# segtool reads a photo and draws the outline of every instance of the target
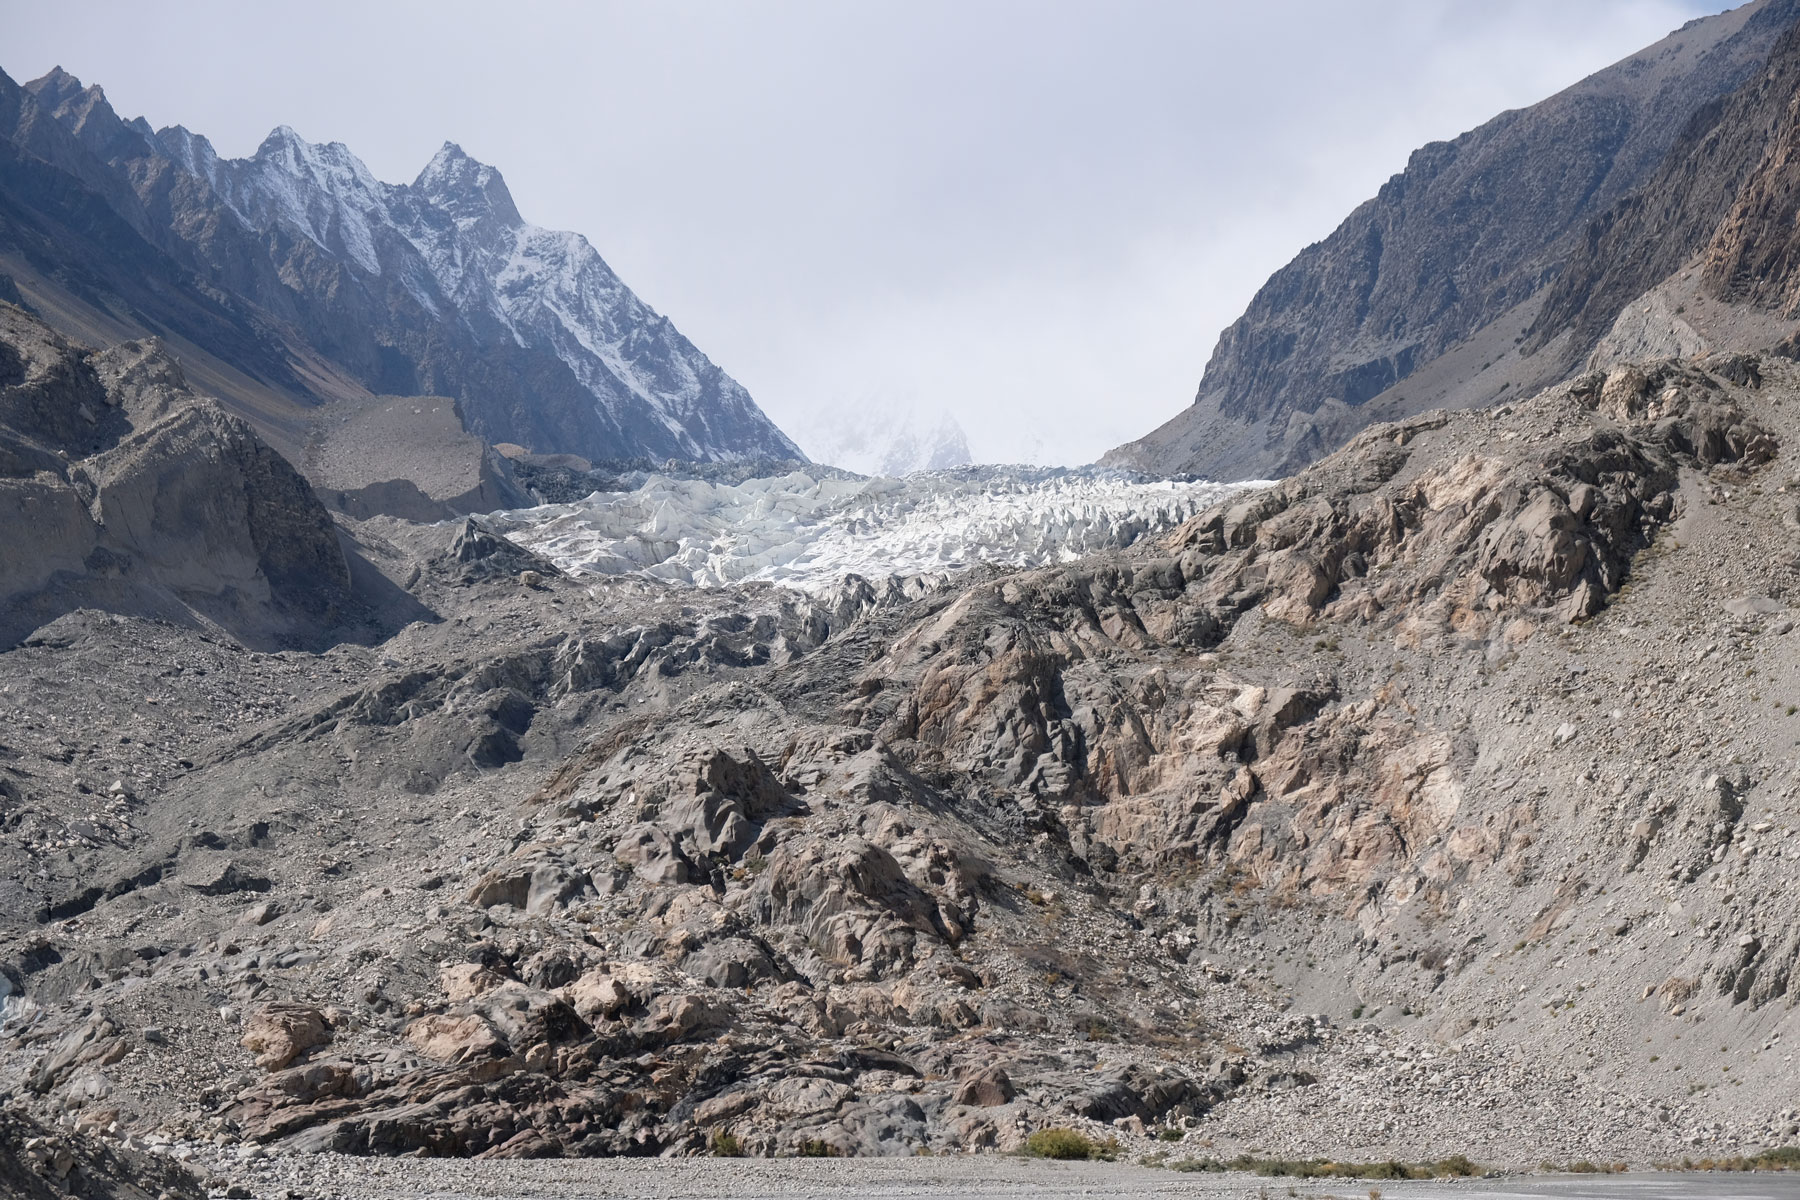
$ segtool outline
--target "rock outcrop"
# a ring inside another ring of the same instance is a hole
[[[1786,658],[1796,523],[1780,456],[1796,429],[1800,369],[1784,359],[1728,356],[1616,366],[1489,413],[1434,414],[1376,427],[1283,484],[1239,492],[1154,542],[1024,572],[974,568],[948,583],[823,597],[563,575],[481,523],[350,526],[436,620],[320,655],[243,653],[185,628],[71,613],[8,654],[3,707],[59,695],[57,722],[15,715],[1,760],[5,1013],[0,1082],[35,1108],[146,1138],[232,1178],[298,1151],[504,1158],[649,1154],[876,1155],[1019,1149],[1034,1130],[1068,1124],[1138,1155],[1184,1139],[1367,1159],[1443,1157],[1446,1127],[1402,1114],[1450,1112],[1458,1151],[1486,1163],[1736,1152],[1787,1137],[1788,1074],[1766,1047],[1800,957],[1787,928]],[[1688,1089],[1723,1047],[1737,1085],[1726,1095]]]
[[[310,640],[348,616],[351,580],[335,527],[303,478],[244,423],[191,392],[177,364],[154,342],[133,342],[96,354],[82,354],[22,310],[0,304],[0,335],[6,346],[0,368],[0,492],[8,533],[0,548],[0,642],[11,642],[73,608],[89,606],[202,622],[257,644]]]

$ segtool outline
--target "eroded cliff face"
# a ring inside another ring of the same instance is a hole
[[[16,307],[0,305],[0,333],[7,347],[0,377],[0,490],[8,529],[0,555],[0,642],[10,643],[70,609],[92,606],[206,623],[256,645],[312,641],[351,616],[351,580],[334,524],[304,479],[243,422],[190,391],[178,367],[154,342],[132,342],[95,355],[80,352]]]
[[[1142,439],[1109,452],[1103,462],[1224,479],[1267,478],[1291,472],[1342,444],[1362,426],[1444,405],[1465,407],[1523,394],[1563,378],[1605,332],[1622,305],[1678,268],[1710,235],[1741,178],[1716,166],[1676,179],[1665,163],[1685,157],[1711,130],[1727,97],[1758,76],[1800,9],[1781,1],[1752,5],[1692,23],[1656,45],[1529,109],[1509,112],[1452,141],[1428,146],[1325,240],[1307,248],[1265,284],[1242,317],[1221,335],[1191,407]],[[1691,244],[1669,235],[1673,208],[1690,211]],[[1746,116],[1734,137],[1759,144],[1764,131]]]
[[[1641,189],[1600,214],[1575,248],[1528,332],[1525,346],[1558,362],[1577,363],[1625,312],[1646,306],[1641,297],[1695,263],[1698,291],[1729,304],[1764,304],[1790,287],[1792,271],[1781,250],[1781,200],[1794,131],[1793,95],[1800,84],[1800,34],[1790,31],[1777,43],[1766,65],[1733,94],[1698,111],[1657,171]],[[1742,349],[1728,333],[1697,339],[1696,346]],[[1659,320],[1673,325],[1677,314],[1663,313]]]
[[[93,1128],[156,1129],[205,1156],[218,1141],[372,1154],[903,1153],[1016,1147],[1033,1128],[1070,1123],[1148,1153],[1157,1135],[1349,1158],[1659,1159],[1786,1138],[1789,1074],[1764,1048],[1784,1025],[1797,960],[1784,865],[1800,820],[1789,763],[1796,503],[1779,455],[1799,430],[1800,374],[1785,359],[1718,356],[1619,366],[1490,413],[1437,414],[1373,428],[1290,481],[1237,495],[1157,542],[1052,568],[799,593],[570,577],[479,524],[346,523],[361,551],[427,615],[374,648],[342,644],[324,655],[248,654],[176,627],[72,613],[10,652],[4,857],[5,985],[29,1020],[0,1043],[0,1073],[28,1105],[65,1107]],[[1724,1064],[1740,1084],[1717,1096],[1687,1084]]]
[[[1753,119],[1760,119],[1766,131],[1760,159],[1705,248],[1704,285],[1719,298],[1775,310],[1788,319],[1800,317],[1800,246],[1795,245],[1800,222],[1800,166],[1796,156],[1800,143],[1800,39],[1790,37],[1785,52],[1745,98],[1747,105],[1753,95],[1756,105]]]

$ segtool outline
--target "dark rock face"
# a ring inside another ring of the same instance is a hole
[[[499,174],[448,144],[412,185],[382,184],[342,144],[312,145],[284,126],[246,160],[220,159],[204,138],[178,127],[153,132],[143,120],[121,121],[101,92],[58,70],[23,87],[0,75],[0,127],[8,169],[0,193],[0,255],[33,289],[55,292],[62,309],[165,329],[219,360],[222,375],[247,374],[215,390],[282,440],[276,425],[305,415],[270,411],[265,386],[301,406],[377,394],[442,396],[456,401],[469,433],[541,452],[572,452],[595,458],[648,456],[710,461],[802,456],[738,385],[626,287],[582,237],[533,227],[521,218]]]
[[[1800,307],[1800,34],[1790,34],[1754,88],[1746,88],[1733,102],[1744,110],[1736,124],[1752,133],[1759,124],[1768,131],[1755,170],[1738,194],[1707,248],[1704,281],[1716,296],[1730,301],[1746,301],[1778,310],[1791,319]]]
[[[1722,299],[1768,301],[1780,306],[1793,287],[1793,150],[1795,134],[1794,98],[1800,87],[1800,30],[1787,33],[1760,72],[1735,93],[1699,110],[1650,181],[1599,216],[1578,244],[1533,325],[1527,345],[1534,350],[1566,336],[1565,360],[1586,352],[1611,325],[1622,308],[1682,268],[1696,254],[1706,250],[1703,288]]]
[[[322,632],[341,619],[350,600],[350,577],[334,524],[304,479],[242,421],[192,393],[177,366],[154,344],[132,342],[99,354],[80,354],[38,321],[14,307],[0,306],[0,506],[9,533],[0,549],[0,642],[10,642],[75,607],[98,607],[214,624],[256,645]]]
[[[1752,78],[1800,11],[1790,0],[1768,0],[1687,25],[1663,41],[1529,109],[1508,112],[1451,142],[1430,144],[1324,241],[1309,247],[1267,282],[1240,319],[1221,335],[1192,407],[1141,440],[1113,450],[1103,462],[1223,478],[1275,476],[1304,465],[1369,422],[1432,406],[1432,396],[1394,397],[1395,387],[1487,332],[1495,346],[1475,359],[1474,369],[1510,350],[1594,217],[1646,182],[1695,113]],[[1569,365],[1548,359],[1524,365],[1514,385],[1552,381]],[[1396,401],[1364,409],[1378,397]]]

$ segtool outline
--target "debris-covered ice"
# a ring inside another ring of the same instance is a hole
[[[596,492],[580,502],[496,514],[494,520],[509,536],[575,573],[615,575],[635,573],[708,587],[762,579],[811,591],[831,586],[850,573],[876,579],[990,563],[1018,568],[1067,561],[1173,527],[1243,485],[1155,480],[1104,470],[978,467],[893,478],[819,478],[802,471],[730,484],[651,475],[630,492]]]

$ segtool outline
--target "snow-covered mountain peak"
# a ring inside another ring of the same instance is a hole
[[[434,207],[459,220],[491,218],[508,227],[522,225],[523,220],[503,178],[498,170],[471,157],[457,143],[446,141],[413,183],[413,190]]]
[[[311,299],[329,307],[341,296],[355,320],[392,319],[350,369],[374,388],[440,388],[460,399],[476,433],[545,452],[570,451],[592,458],[801,459],[803,454],[758,408],[748,393],[630,290],[581,235],[543,229],[525,222],[500,172],[446,141],[411,184],[383,183],[343,142],[311,143],[288,124],[276,127],[249,158],[221,159],[206,139],[176,125],[153,134],[144,122],[121,122],[101,93],[60,70],[27,86],[52,117],[105,163],[135,181],[167,178],[134,165],[159,156],[206,184],[175,202],[193,213],[197,229],[220,217],[242,223],[200,248],[196,263],[203,271],[231,275],[260,254],[276,255],[277,306],[292,303],[288,271],[318,286]],[[368,338],[366,330],[332,339],[334,345]],[[215,260],[212,253],[229,242],[238,249]],[[239,281],[261,290],[269,275]]]
[[[208,138],[175,124],[156,131],[153,138],[157,145],[189,173],[200,176],[210,181],[216,179],[219,156]]]
[[[337,199],[362,201],[372,208],[385,209],[385,185],[377,180],[362,161],[342,142],[312,143],[303,138],[291,126],[283,125],[272,131],[259,147],[252,161],[275,164],[297,178],[308,182]]]
[[[267,228],[274,223],[286,223],[329,252],[350,258],[371,275],[381,276],[384,267],[376,247],[376,228],[391,223],[387,205],[387,189],[343,143],[312,144],[286,124],[272,131],[249,160],[222,161],[219,165],[231,169],[214,173],[213,182],[228,202],[253,228]]]

